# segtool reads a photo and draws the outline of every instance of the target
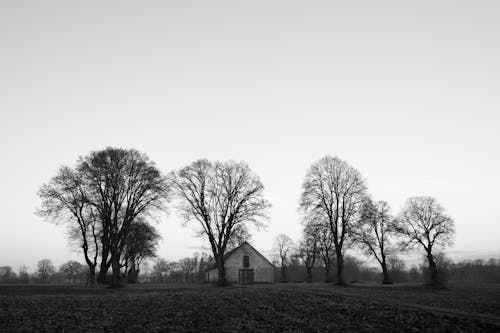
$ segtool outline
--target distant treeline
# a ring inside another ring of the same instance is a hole
[[[205,272],[207,267],[213,263],[213,258],[205,253],[175,261],[169,261],[159,258],[143,265],[139,281],[143,283],[205,283]],[[10,266],[0,266],[0,284],[84,284],[88,283],[88,274],[85,266],[75,261],[68,261],[56,270],[49,259],[40,260],[36,271],[29,273],[26,266],[21,266],[17,274]],[[492,258],[488,260],[464,260],[456,262],[441,256],[439,260],[441,276],[448,282],[465,284],[486,283],[500,283],[500,259]],[[430,281],[428,267],[423,263],[418,266],[407,267],[402,259],[391,261],[389,269],[395,283],[415,282],[424,283]],[[345,256],[345,275],[349,282],[380,282],[381,274],[380,269],[366,265],[360,260],[351,256]],[[285,281],[282,277],[281,267],[275,266],[275,282],[306,282],[307,274],[305,266],[295,261],[286,270]],[[315,266],[312,270],[312,282],[332,282],[337,274],[334,267],[326,276],[326,270],[320,266]]]
[[[467,284],[482,283],[500,283],[500,259],[492,258],[488,260],[476,259],[478,260],[464,260],[455,262],[447,258],[441,256],[439,260],[440,269],[439,273],[442,278],[443,282]],[[389,272],[392,278],[395,283],[415,282],[420,283],[427,283],[431,282],[429,269],[423,260],[420,265],[408,267],[403,260],[397,259],[389,264]],[[380,268],[365,265],[359,260],[351,256],[346,256],[344,265],[346,279],[350,282],[373,282],[380,283],[382,275]],[[305,282],[307,279],[306,266],[296,263],[289,266],[286,273],[286,281],[283,281],[282,275],[280,267],[275,267],[275,282]],[[329,282],[334,281],[336,274],[335,268],[332,269],[327,276],[324,267],[317,266],[312,269],[312,282]]]
[[[57,268],[55,267],[50,259],[41,259],[38,263],[34,271],[30,272],[27,266],[20,266],[17,273],[13,270],[11,266],[0,266],[0,283],[3,284],[86,284],[88,277],[88,272],[87,267],[78,262],[70,260]]]

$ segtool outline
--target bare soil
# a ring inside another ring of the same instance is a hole
[[[85,331],[100,332],[118,331],[139,332],[211,332],[252,331],[260,332],[279,331],[314,332],[500,332],[500,286],[466,287],[455,286],[448,289],[437,289],[421,286],[389,286],[358,284],[340,288],[329,284],[274,284],[218,288],[208,285],[140,285],[117,289],[58,286],[0,286],[0,332],[55,332],[81,332]]]

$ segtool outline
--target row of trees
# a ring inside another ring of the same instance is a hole
[[[112,268],[112,284],[119,285],[124,275],[133,281],[138,274],[138,268],[141,261],[153,255],[159,236],[153,225],[149,221],[155,211],[164,209],[164,203],[168,200],[171,191],[166,179],[147,156],[135,150],[110,148],[100,151],[92,152],[87,156],[79,158],[75,168],[63,166],[49,182],[41,187],[39,195],[42,199],[42,205],[38,212],[42,216],[52,221],[64,223],[68,225],[70,238],[81,250],[88,269],[91,283],[106,282],[108,270]],[[96,279],[96,270],[100,273]]]
[[[26,266],[20,266],[17,273],[9,266],[0,266],[0,284],[33,284],[43,283],[68,284],[82,284],[87,282],[88,272],[86,266],[74,261],[68,261],[56,269],[50,260],[42,259],[32,273]],[[205,281],[205,268],[213,262],[213,258],[205,253],[173,262],[158,258],[142,262],[141,283],[196,283]],[[445,281],[462,284],[495,283],[500,282],[500,259],[453,261],[441,255],[437,255],[436,261],[440,268],[440,277]],[[294,254],[287,265],[284,277],[280,265],[275,268],[275,281],[280,282],[325,282],[329,282],[336,273],[334,263],[331,270],[327,272],[323,265],[315,264],[309,273],[301,259]],[[429,280],[429,273],[427,265],[407,267],[402,259],[390,258],[388,262],[388,270],[392,280],[396,282],[423,282]],[[344,273],[347,281],[379,281],[380,270],[353,256],[346,255],[344,259]]]
[[[393,218],[389,205],[383,201],[375,201],[367,194],[367,186],[359,171],[338,158],[327,156],[311,166],[305,178],[299,207],[303,215],[304,229],[298,252],[309,272],[317,259],[322,260],[327,270],[333,256],[335,256],[337,284],[345,284],[343,271],[344,265],[344,256],[346,249],[357,247],[375,259],[380,265],[383,276],[383,283],[391,283],[388,270],[388,257],[395,256],[397,250],[403,251],[411,249],[418,245],[425,251],[432,283],[439,284],[436,261],[434,257],[436,248],[441,249],[452,244],[455,231],[453,221],[434,198],[421,196],[409,198],[398,216]],[[277,248],[282,247],[283,237],[277,237]]]
[[[40,283],[44,284],[51,283],[64,283],[69,284],[82,283],[86,283],[88,278],[88,271],[85,266],[78,262],[71,260],[63,264],[56,268],[50,259],[43,259],[38,262],[35,271],[30,273],[26,266],[21,266],[16,274],[10,266],[0,266],[0,283],[13,284],[17,284]]]
[[[137,280],[140,262],[153,256],[159,236],[152,224],[157,212],[166,211],[168,203],[175,199],[175,206],[186,223],[195,223],[209,245],[218,270],[218,285],[226,285],[224,255],[229,248],[249,237],[249,226],[262,227],[268,219],[269,201],[263,197],[264,187],[258,176],[243,162],[198,160],[180,170],[164,175],[146,155],[132,149],[107,148],[79,158],[74,168],[62,167],[49,183],[42,186],[39,192],[43,202],[38,214],[52,221],[68,223],[71,237],[81,250],[93,282],[98,269],[97,282],[105,282],[108,269],[112,269],[112,284],[119,285],[124,275],[131,281]],[[381,263],[382,269],[386,271],[386,258],[389,247],[388,235],[393,232],[405,237],[399,248],[408,248],[417,243],[425,248],[434,280],[437,281],[437,271],[432,252],[434,247],[451,243],[453,234],[453,222],[433,198],[419,197],[409,199],[407,206],[397,219],[391,218],[387,205],[382,202],[372,202],[369,198],[365,182],[358,171],[339,158],[327,156],[311,166],[305,177],[300,203],[305,229],[300,253],[305,259],[306,267],[312,267],[316,260],[332,262],[331,252],[335,255],[337,283],[343,284],[344,251],[354,244],[362,244]]]
[[[38,213],[50,221],[66,223],[70,230],[70,237],[81,249],[93,283],[98,270],[97,282],[105,283],[108,270],[112,269],[112,285],[120,285],[124,275],[133,281],[137,275],[140,261],[153,256],[158,236],[151,222],[157,213],[166,210],[166,204],[176,197],[176,207],[187,223],[198,223],[201,235],[206,236],[219,271],[219,285],[225,285],[224,254],[228,248],[248,237],[248,224],[260,227],[267,217],[266,213],[270,204],[263,196],[263,184],[244,162],[214,162],[199,160],[175,172],[164,175],[146,155],[134,150],[108,148],[79,158],[75,168],[62,167],[49,183],[43,185],[38,193],[43,201]]]

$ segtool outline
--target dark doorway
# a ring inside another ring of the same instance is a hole
[[[252,269],[240,269],[239,272],[239,283],[242,284],[250,284],[254,282],[254,270]]]

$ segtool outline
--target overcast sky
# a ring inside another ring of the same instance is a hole
[[[277,234],[286,233],[296,241],[302,232],[297,208],[303,179],[309,166],[324,155],[338,156],[361,171],[374,198],[388,201],[396,214],[408,196],[434,195],[456,222],[456,244],[449,252],[452,257],[500,256],[499,190],[500,186],[500,3],[496,1],[194,1],[0,1],[0,265],[27,265],[33,269],[39,259],[50,258],[58,265],[69,259],[83,259],[66,244],[64,227],[42,221],[34,212],[40,201],[36,194],[41,184],[48,181],[62,164],[73,166],[78,156],[109,146],[139,149],[149,155],[165,173],[200,158],[245,160],[260,177],[273,206],[268,230],[253,233],[253,245],[267,255]],[[158,225],[163,238],[158,255],[170,260],[183,258],[207,245],[206,240],[195,237],[194,227],[183,227],[174,209]]]

